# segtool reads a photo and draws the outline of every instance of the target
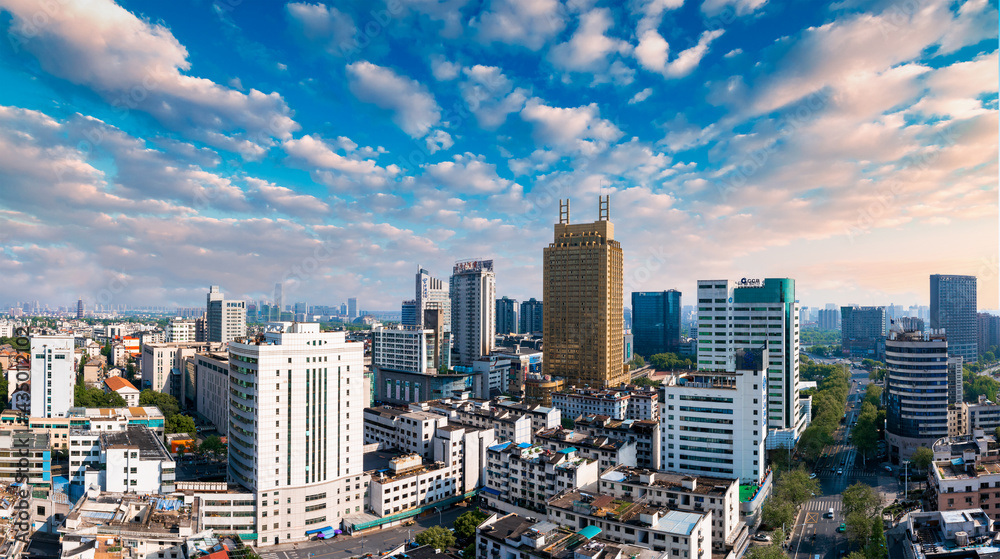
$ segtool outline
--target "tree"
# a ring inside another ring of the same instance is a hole
[[[806,470],[801,468],[783,473],[777,480],[771,500],[777,500],[790,503],[793,507],[797,507],[811,498],[813,494],[819,492],[819,485],[818,480],[809,478]]]
[[[473,510],[464,513],[457,517],[453,524],[457,538],[461,540],[466,540],[474,537],[476,532],[476,528],[487,518],[486,514],[477,510]]]
[[[927,447],[920,447],[912,454],[911,461],[919,470],[926,470],[933,460],[933,451]]]
[[[845,515],[845,521],[847,528],[847,534],[850,541],[861,547],[865,547],[868,543],[872,534],[872,526],[871,519],[859,512],[856,512]]]
[[[118,393],[112,391],[107,393],[100,389],[96,388],[90,388],[77,384],[74,389],[74,406],[78,407],[93,408],[126,407],[127,403]]]
[[[475,556],[476,550],[476,542],[472,541],[463,551],[462,555],[464,559],[475,559],[476,555]]]
[[[441,526],[433,526],[417,534],[415,541],[421,545],[430,545],[436,549],[444,550],[455,545],[456,541],[455,535],[449,530]]]
[[[141,390],[139,402],[139,406],[157,406],[167,419],[168,418],[179,413],[180,409],[176,399],[172,396],[168,394],[155,391],[150,389]]]
[[[854,444],[865,459],[877,449],[879,438],[879,414],[874,405],[866,400],[862,405],[862,409],[858,417],[856,426],[851,432],[851,442]]]
[[[221,456],[226,454],[227,450],[226,445],[224,444],[219,436],[213,435],[206,438],[200,445],[202,451],[212,454],[214,456]]]
[[[103,346],[101,350],[101,354],[107,358],[110,358],[112,351],[112,347],[110,341]]]
[[[774,494],[763,505],[761,513],[761,519],[764,524],[773,528],[778,528],[783,526],[790,525],[794,522],[795,508],[792,503],[778,499]]]
[[[639,355],[635,355],[629,362],[630,369],[636,369],[645,366],[645,361],[643,357]]]
[[[165,434],[180,433],[186,433],[193,436],[196,432],[196,427],[193,419],[188,416],[180,414],[175,414],[165,419]]]
[[[881,408],[881,397],[883,390],[881,385],[871,383],[866,386],[863,402],[870,403],[876,408]]]

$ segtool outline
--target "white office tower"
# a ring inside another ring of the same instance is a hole
[[[226,300],[220,291],[218,286],[212,286],[207,296],[207,310],[208,342],[230,342],[235,339],[246,335],[246,301]]]
[[[767,432],[767,405],[768,379],[764,362],[767,350],[763,343],[759,349],[740,349],[736,351],[736,366],[734,371],[703,371],[667,377],[660,388],[661,469],[694,475],[739,479],[741,484],[762,484],[767,474],[765,443]]]
[[[39,418],[66,417],[73,404],[76,378],[74,363],[74,336],[52,336],[38,335],[30,337],[31,358],[30,365],[30,416]]]
[[[795,299],[795,281],[789,278],[743,279],[733,281],[723,280],[698,280],[698,368],[713,371],[736,371],[736,349],[757,349],[765,339],[768,343],[768,355],[766,361],[768,385],[768,425],[767,450],[793,447],[811,420],[804,411],[798,396],[799,372],[799,338],[798,305]]]
[[[451,319],[453,366],[471,367],[476,359],[489,354],[493,348],[496,324],[495,319],[495,278],[492,260],[468,260],[455,263],[451,280]]]
[[[450,332],[451,320],[451,303],[450,286],[439,279],[432,277],[426,269],[419,268],[416,276],[415,295],[415,325],[424,327],[424,310],[442,310],[445,322],[444,329]]]
[[[268,323],[264,334],[246,343],[229,343],[229,479],[256,493],[258,541],[263,546],[306,540],[305,531],[325,527],[339,527],[344,516],[364,512],[363,449],[363,412],[364,408],[363,343],[346,341],[344,332],[320,332],[319,323]]]

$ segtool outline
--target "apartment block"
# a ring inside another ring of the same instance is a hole
[[[553,451],[538,445],[508,442],[489,447],[487,451],[485,486],[481,494],[485,499],[487,506],[496,510],[527,515],[545,514],[548,501],[561,492],[576,489],[593,489],[596,485],[599,473],[597,460],[581,457],[573,448]]]
[[[31,382],[30,389],[30,415],[34,417],[64,417],[73,405],[76,374],[74,359],[74,336],[30,336],[30,350],[31,354],[30,371]]]
[[[79,486],[76,490],[71,489],[71,495],[79,494],[92,485],[100,487],[102,491],[147,494],[166,494],[174,492],[175,470],[175,461],[157,434],[142,426],[127,426],[121,430],[100,432],[75,429],[70,432],[70,466],[68,476],[71,486]]]
[[[595,559],[670,559],[670,554],[665,551],[654,551],[646,547],[619,543],[602,537],[599,530],[589,527],[579,530],[571,529],[546,520],[538,521],[512,513],[504,516],[493,514],[482,523],[477,530],[477,557],[536,559],[574,559],[578,558]]]
[[[695,559],[710,559],[713,549],[712,512],[687,512],[651,505],[639,499],[632,499],[594,492],[574,490],[561,493],[548,502],[548,521],[575,529],[598,528],[605,537],[615,542],[646,547],[655,551],[665,551],[672,557]]]
[[[662,456],[661,447],[661,426],[658,421],[648,420],[616,420],[606,416],[594,415],[590,415],[577,418],[573,427],[574,431],[596,437],[605,437],[633,442],[635,443],[636,465],[643,468],[660,469]]]
[[[740,495],[739,484],[736,480],[683,474],[618,466],[601,473],[599,492],[616,497],[645,502],[654,507],[663,507],[684,512],[712,512],[712,553],[733,553],[740,557],[749,542],[749,531],[740,514]]]
[[[579,456],[597,461],[599,472],[618,465],[636,466],[636,441],[599,436],[592,436],[587,434],[561,428],[538,431],[534,436],[534,443],[554,452],[570,449],[575,450]]]

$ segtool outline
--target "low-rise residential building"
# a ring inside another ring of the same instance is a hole
[[[197,512],[200,504],[198,500],[190,504],[178,499],[167,497],[150,498],[143,495],[104,492],[94,489],[87,492],[86,498],[81,498],[71,510],[60,528],[63,558],[89,557],[186,558],[186,542],[200,534]],[[102,555],[85,554],[89,549]]]
[[[989,516],[982,508],[970,507],[960,510],[947,511],[911,512],[900,522],[905,528],[906,537],[902,542],[904,559],[931,559],[944,558],[985,559],[995,557],[1000,543],[1000,534],[995,530]]]
[[[602,472],[598,491],[619,498],[642,500],[650,505],[688,512],[712,511],[711,525],[713,553],[733,553],[738,557],[742,554],[749,542],[749,531],[740,514],[740,489],[737,480],[708,477],[697,477],[676,473],[619,466]]]
[[[986,435],[980,432],[975,435],[942,438],[935,442],[933,449],[935,457],[929,472],[929,488],[931,495],[928,500],[933,510],[954,511],[978,507],[996,521],[1000,521],[1000,447],[994,434]]]
[[[616,542],[646,547],[655,551],[666,551],[673,557],[686,557],[690,559],[708,559],[713,556],[712,512],[684,512],[665,507],[651,505],[641,500],[633,500],[600,493],[574,490],[561,493],[548,501],[548,520],[580,531],[589,527],[598,528],[605,537]]]
[[[535,443],[555,452],[566,449],[575,449],[580,457],[592,459],[598,462],[598,470],[602,471],[618,465],[636,466],[636,442],[603,436],[591,436],[587,434],[561,428],[555,428],[537,432],[534,437]]]
[[[578,455],[576,450],[571,448],[553,451],[536,444],[505,442],[488,448],[487,453],[485,486],[482,492],[488,507],[506,512],[516,512],[527,516],[545,513],[547,501],[559,492],[577,488],[588,489],[596,487],[598,476],[598,462]]]
[[[49,435],[22,429],[16,429],[7,431],[0,431],[0,483],[7,485],[17,482],[19,476],[26,476],[28,483],[34,486],[51,486],[51,455]],[[27,466],[20,460],[28,458]]]
[[[513,513],[503,516],[494,514],[489,517],[477,528],[476,557],[540,559],[668,559],[672,556],[666,551],[653,551],[647,547],[619,543],[603,537],[600,529],[589,527],[577,531],[546,520],[536,521]]]
[[[448,418],[438,414],[422,411],[408,411],[395,408],[382,407],[378,408],[365,408],[364,413],[364,444],[378,444],[383,448],[393,448],[404,452],[415,453],[428,460],[433,456],[431,441],[439,425],[443,426],[448,424]]]
[[[583,415],[601,415],[621,420],[626,418],[626,413],[630,396],[628,392],[615,389],[600,390],[571,387],[567,390],[552,394],[552,406],[560,410],[564,416],[574,419]]]
[[[459,485],[460,479],[456,472],[441,462],[434,462],[426,464],[419,454],[405,454],[389,460],[389,469],[372,472],[368,488],[369,510],[379,516],[385,517],[404,512],[461,494]]]
[[[104,393],[115,392],[125,400],[127,406],[131,407],[135,407],[139,406],[139,401],[140,391],[133,386],[129,381],[119,376],[111,376],[104,381]]]
[[[87,487],[95,485],[106,491],[125,493],[164,494],[174,491],[175,471],[175,462],[158,435],[143,426],[129,426],[119,430],[102,432],[74,429],[70,435],[70,465],[68,474],[71,497],[80,493]]]
[[[605,416],[582,416],[575,421],[573,430],[593,436],[602,436],[630,441],[634,441],[636,445],[636,466],[658,470],[661,466],[661,427],[659,421],[647,420],[615,420]]]
[[[497,440],[519,443],[531,443],[534,421],[531,415],[518,410],[492,406],[489,400],[463,398],[442,399],[410,404],[410,409],[416,411],[426,411],[446,416],[450,421],[472,426],[482,429],[494,429]]]

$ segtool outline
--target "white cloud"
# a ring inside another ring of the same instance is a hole
[[[701,9],[704,14],[711,17],[721,14],[725,12],[740,16],[752,14],[766,4],[768,0],[705,0],[702,4]]]
[[[508,114],[521,111],[530,93],[522,88],[515,88],[513,82],[503,74],[499,67],[476,65],[470,68],[464,68],[462,72],[465,78],[459,85],[460,92],[467,105],[476,117],[480,126],[487,129],[495,129],[505,122]]]
[[[628,102],[629,105],[640,103],[644,101],[649,98],[652,93],[652,87],[648,87],[636,93]]]
[[[545,105],[540,99],[532,98],[520,113],[523,120],[532,124],[536,141],[546,146],[580,152],[589,155],[622,137],[622,132],[610,121],[600,118],[600,111],[595,103],[575,108],[564,108]]]
[[[497,175],[495,165],[486,162],[482,156],[477,156],[469,153],[454,155],[453,160],[425,166],[426,177],[454,191],[478,193],[496,193],[504,190],[510,186],[513,182],[501,178]]]
[[[286,139],[298,128],[284,100],[278,93],[267,94],[253,89],[245,94],[204,79],[183,74],[191,68],[187,51],[166,27],[139,18],[109,0],[96,0],[60,3],[57,9],[47,10],[31,0],[6,0],[3,7],[13,15],[11,39],[35,56],[45,71],[55,76],[93,89],[124,115],[134,109],[150,114],[166,127],[218,147],[241,152],[248,158],[258,158],[274,141],[270,138]],[[37,26],[37,17],[45,15],[45,25]]]
[[[317,3],[291,2],[286,5],[286,13],[292,33],[312,45],[318,45],[329,54],[337,56],[348,56],[356,47],[356,41],[355,37],[358,31],[351,16],[340,11],[336,8]]]
[[[431,132],[425,139],[426,144],[429,151],[432,154],[438,151],[448,149],[454,145],[454,142],[449,133],[439,129]]]
[[[737,56],[743,53],[743,51],[741,48],[737,48],[728,52],[723,56],[726,58],[732,58]]]
[[[458,64],[450,62],[441,55],[435,55],[431,57],[431,63],[432,73],[437,81],[449,81],[454,79],[458,76],[461,66]]]
[[[252,189],[251,193],[258,199],[270,207],[282,212],[296,216],[320,216],[329,212],[330,208],[325,202],[311,195],[299,193],[289,188],[276,185],[267,181],[251,177],[247,177],[246,182]]]
[[[723,30],[716,30],[706,31],[702,33],[697,44],[679,53],[674,60],[668,62],[670,46],[656,30],[650,29],[641,34],[639,43],[635,50],[635,56],[642,66],[648,70],[660,73],[667,77],[682,77],[692,72],[700,63],[712,42],[723,34]]]
[[[399,75],[389,68],[381,67],[366,61],[359,61],[346,66],[350,89],[360,101],[373,104],[392,113],[392,120],[405,132],[413,138],[421,138],[427,135],[431,128],[439,124],[441,117],[441,110],[434,98],[424,86],[415,80]]]
[[[300,138],[285,141],[282,145],[283,149],[293,160],[305,165],[305,169],[316,168],[329,169],[357,177],[367,176],[372,177],[376,176],[386,179],[395,176],[400,170],[394,165],[380,167],[374,159],[363,159],[356,154],[352,155],[343,155],[336,153],[327,142],[317,135],[307,135]],[[334,143],[335,147],[349,153],[354,151],[358,146],[350,139],[340,136]]]
[[[488,11],[484,12],[478,19],[471,22],[472,27],[478,28],[480,39],[486,43],[497,42],[520,45],[532,50],[538,50],[550,39],[558,34],[565,26],[563,9],[557,0],[491,0]]]
[[[642,16],[637,26],[637,35],[641,35],[645,31],[658,28],[662,20],[663,15],[665,11],[676,9],[682,6],[684,0],[645,0],[637,11],[642,14]]]
[[[626,54],[630,51],[630,46],[624,41],[608,36],[604,34],[614,26],[610,10],[606,8],[598,8],[581,15],[579,26],[568,41],[552,48],[548,57],[556,67],[566,71],[587,72],[594,72],[606,69],[608,65],[608,56],[615,53]]]

